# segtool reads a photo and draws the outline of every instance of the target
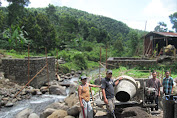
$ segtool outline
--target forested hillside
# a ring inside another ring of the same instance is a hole
[[[56,7],[49,4],[49,6],[45,8],[29,8],[14,6],[12,2],[7,8],[0,7],[0,49],[13,50],[17,52],[22,52],[27,50],[28,43],[32,52],[39,53],[44,53],[44,48],[46,47],[50,55],[56,55],[56,50],[60,51],[58,56],[64,58],[68,63],[67,68],[70,64],[71,68],[76,64],[78,69],[85,69],[89,68],[88,62],[98,62],[99,58],[100,48],[102,48],[102,60],[105,61],[105,51],[108,47],[108,56],[137,56],[142,54],[142,39],[140,39],[145,33],[142,31],[132,29],[122,22],[106,17],[92,14],[79,10],[71,8],[63,7]],[[72,64],[69,62],[74,62]]]

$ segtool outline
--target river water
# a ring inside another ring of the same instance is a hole
[[[0,112],[0,118],[15,118],[16,114],[23,110],[27,108],[34,110],[34,114],[35,113],[39,115],[40,115],[40,113],[44,110],[46,106],[55,102],[61,102],[68,96],[56,95],[48,95],[44,94],[44,95],[37,96],[37,95],[30,98],[31,99],[19,101],[18,104],[17,104],[12,107],[6,108],[2,108]],[[99,69],[96,69],[87,73],[89,74],[87,75],[91,76],[99,73]],[[68,81],[66,82],[71,83],[78,80],[78,77],[74,77]],[[69,92],[69,89],[67,87],[66,91],[68,95]],[[104,68],[101,68],[101,72],[104,71]]]

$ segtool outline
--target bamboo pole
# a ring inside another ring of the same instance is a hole
[[[29,73],[30,74],[29,70],[30,72],[30,66],[29,53],[29,43],[28,46],[28,83],[30,79]],[[28,86],[29,86],[29,85],[28,84]]]
[[[33,77],[21,90],[13,97],[15,98],[27,85],[29,85],[30,82],[39,74],[40,74],[47,65],[46,65]]]
[[[46,58],[47,71],[47,75],[48,83],[48,89],[49,87],[49,75],[48,66],[47,53],[47,48],[45,48]]]
[[[102,67],[106,69],[106,68],[103,64],[99,62],[99,63]]]

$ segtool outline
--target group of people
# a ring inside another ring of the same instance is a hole
[[[170,75],[170,72],[168,71],[165,72],[165,77],[163,78],[162,85],[159,79],[157,77],[157,73],[158,72],[154,71],[152,73],[152,78],[147,81],[147,87],[155,88],[155,93],[156,91],[155,96],[156,96],[155,99],[156,107],[155,105],[155,110],[158,110],[158,102],[159,104],[158,98],[161,96],[160,91],[160,87],[164,86],[163,87],[163,94],[165,95],[169,95],[173,94],[173,87],[174,83],[173,79]],[[153,110],[153,108],[150,109]]]
[[[80,104],[82,111],[82,117],[85,118],[93,118],[93,110],[90,101],[90,95],[89,88],[92,87],[97,87],[101,88],[104,102],[106,105],[108,113],[108,116],[111,117],[115,118],[114,109],[115,105],[114,104],[114,86],[117,86],[119,83],[123,78],[121,77],[115,81],[113,81],[112,76],[112,70],[108,70],[106,73],[106,77],[101,79],[101,85],[95,85],[87,83],[87,77],[85,76],[81,76],[81,84],[78,88],[78,92]],[[153,71],[152,74],[152,78],[147,81],[147,87],[155,88],[156,91],[155,96],[156,94],[155,103],[156,103],[155,110],[158,110],[158,98],[160,95],[160,87],[163,86],[163,92],[166,96],[167,95],[173,94],[173,86],[174,84],[173,79],[174,78],[170,77],[170,72],[168,71],[165,72],[165,78],[163,78],[163,80],[162,85],[159,79],[157,77],[157,72]]]

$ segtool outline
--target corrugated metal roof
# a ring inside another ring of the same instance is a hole
[[[177,33],[167,32],[152,32],[154,33],[168,37],[177,37]]]
[[[153,34],[157,34],[161,35],[165,37],[177,37],[177,33],[167,32],[149,32],[149,33],[145,35],[145,37],[150,35]]]

